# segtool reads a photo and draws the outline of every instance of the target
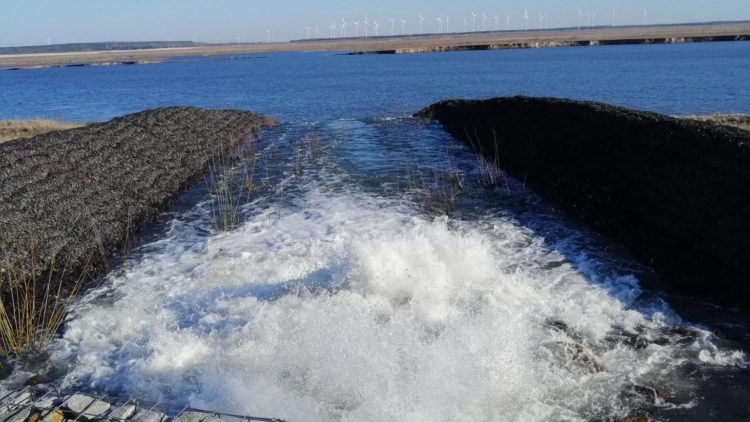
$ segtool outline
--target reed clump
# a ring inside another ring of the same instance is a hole
[[[216,228],[221,231],[231,231],[238,227],[241,221],[241,208],[248,200],[250,195],[256,188],[255,178],[256,158],[252,142],[247,142],[240,145],[229,153],[220,152],[213,163],[207,177],[207,183],[210,193],[213,197],[211,211]]]
[[[430,212],[436,214],[450,214],[454,209],[456,199],[464,190],[462,178],[460,173],[457,168],[450,166],[447,170],[429,169],[423,169],[418,164],[404,163],[403,181],[404,186],[407,191],[412,193],[426,208]]]
[[[63,322],[71,303],[93,270],[89,260],[80,268],[73,270],[66,265],[60,265],[55,255],[46,259],[39,255],[39,249],[34,245],[27,251],[18,244],[10,250],[0,250],[0,361],[9,361],[15,359],[27,359],[43,352],[55,336]],[[21,256],[28,260],[28,266],[18,265]]]

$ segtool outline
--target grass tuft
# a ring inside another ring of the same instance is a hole
[[[40,258],[36,247],[32,245],[28,258],[30,262],[30,268],[21,268],[17,259],[21,252],[20,246],[10,251],[0,251],[0,358],[5,361],[30,358],[44,351],[52,340],[63,322],[69,306],[91,271],[90,262],[86,263],[81,271],[77,271],[78,276],[71,281],[65,265],[61,271],[56,264],[56,256],[45,260]]]

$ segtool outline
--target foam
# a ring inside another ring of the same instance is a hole
[[[259,208],[251,221],[232,233],[215,235],[199,247],[175,225],[176,233],[154,245],[112,284],[107,302],[90,295],[75,312],[62,339],[53,346],[52,362],[68,369],[65,381],[155,398],[187,400],[196,407],[306,421],[343,420],[475,421],[480,420],[575,420],[628,413],[620,393],[631,384],[681,363],[677,355],[715,365],[744,364],[743,353],[719,351],[708,336],[684,348],[651,345],[640,350],[604,342],[612,329],[627,331],[655,329],[678,322],[669,310],[642,312],[631,307],[640,287],[629,274],[593,282],[531,232],[510,220],[496,218],[482,222],[460,222],[423,216],[409,205],[356,192],[328,193],[312,183],[292,207],[278,203]],[[597,373],[573,357],[578,343],[605,369]],[[550,328],[549,320],[563,321],[580,339]]]

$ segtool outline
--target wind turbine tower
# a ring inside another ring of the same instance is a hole
[[[365,27],[364,32],[365,30],[364,37],[366,38],[368,37],[368,33],[369,25],[368,17],[365,17],[364,21],[363,19],[364,29]]]
[[[346,19],[342,18],[342,22],[340,28],[341,34],[341,38],[345,38],[346,36],[346,28],[348,25],[345,20]]]
[[[312,37],[310,36],[312,28],[308,26],[305,27],[307,38],[308,40]]]
[[[379,27],[380,25],[378,21],[374,21],[373,26],[375,34],[375,37],[378,37],[379,35]]]
[[[510,16],[506,16],[506,31],[509,31],[510,29]]]
[[[493,18],[495,22],[494,26],[494,30],[496,31],[499,30],[499,26],[500,16],[494,16]]]
[[[485,31],[487,30],[486,25],[486,21],[488,20],[488,16],[484,13],[482,15],[482,27],[483,31]]]
[[[612,25],[613,29],[615,27],[615,23],[616,11],[615,9],[612,9],[611,18],[612,16]]]
[[[646,19],[648,15],[647,10],[644,8],[642,12],[642,25],[645,26],[646,24]]]
[[[450,20],[449,16],[446,16],[445,21],[445,33],[448,33],[449,31]]]
[[[578,13],[578,27],[579,31],[581,29],[582,21],[582,12],[580,8],[577,9]]]
[[[442,33],[443,29],[442,25],[443,23],[443,19],[442,17],[438,17],[436,18],[435,18],[438,24],[438,29],[437,33]]]
[[[476,13],[472,12],[471,11],[472,21],[472,32],[476,32],[476,17],[477,17]]]
[[[422,15],[423,14],[420,14],[418,19],[419,21],[420,30],[420,34],[424,34],[423,25],[423,23],[425,19]]]
[[[393,36],[395,35],[395,19],[391,18],[390,17],[389,21],[391,25],[391,32],[390,30],[391,36]]]
[[[358,30],[359,26],[359,22],[357,21],[353,22],[353,23],[355,26],[355,37],[359,37],[359,32]]]
[[[406,25],[407,21],[405,19],[401,19],[400,21],[402,26],[402,34],[405,35],[406,35]]]
[[[528,18],[529,20],[528,10],[526,9],[525,8],[523,17],[524,21],[524,31],[528,31]]]

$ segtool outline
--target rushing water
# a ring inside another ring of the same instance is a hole
[[[745,350],[750,347],[744,318],[705,304],[661,293],[645,280],[650,272],[622,250],[566,218],[519,183],[487,168],[476,156],[433,125],[405,116],[440,98],[527,94],[593,99],[669,113],[750,112],[750,42],[670,46],[633,46],[390,56],[344,56],[328,54],[281,54],[255,58],[195,59],[131,67],[53,69],[0,73],[0,117],[44,116],[78,120],[98,120],[149,107],[178,104],[249,108],[281,119],[232,171],[194,187],[160,222],[149,227],[128,259],[76,305],[62,337],[53,345],[46,367],[59,381],[104,393],[148,397],[235,413],[270,415],[296,421],[337,420],[610,420],[644,411],[666,421],[747,418],[750,383]],[[215,193],[222,182],[233,188],[238,217],[235,228],[216,227],[221,201]],[[20,367],[12,377],[20,380],[27,372]]]

